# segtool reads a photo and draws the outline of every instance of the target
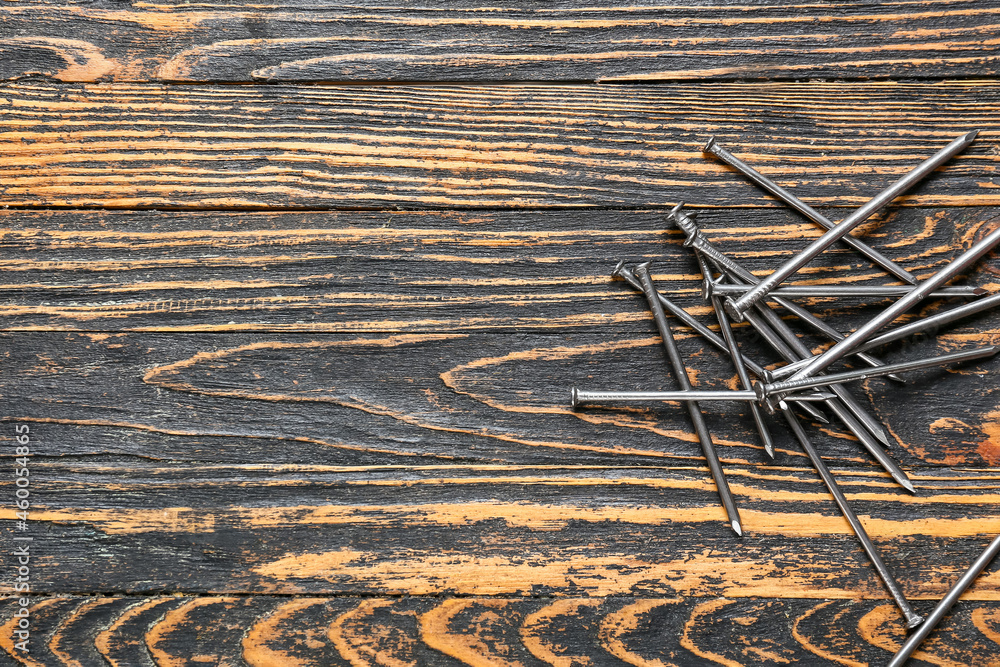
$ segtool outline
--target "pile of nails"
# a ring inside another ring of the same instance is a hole
[[[987,235],[936,274],[919,281],[912,274],[848,233],[975,140],[977,131],[960,136],[842,221],[834,223],[711,140],[705,149],[798,212],[828,231],[762,280],[720,250],[701,232],[693,216],[678,205],[666,217],[687,236],[684,245],[693,249],[703,275],[703,297],[713,306],[721,337],[658,291],[650,276],[648,262],[629,269],[621,261],[612,273],[645,295],[661,337],[679,391],[590,391],[573,388],[570,400],[574,408],[586,404],[622,404],[674,401],[686,406],[733,531],[742,536],[740,516],[698,402],[715,401],[747,401],[765,451],[773,458],[774,447],[766,415],[780,413],[818,472],[906,620],[908,629],[917,628],[888,665],[901,665],[1000,549],[998,536],[925,620],[913,610],[809,438],[796,410],[824,422],[827,418],[818,406],[827,407],[901,486],[912,493],[915,489],[903,470],[881,448],[890,442],[886,430],[849,392],[843,383],[879,376],[895,377],[901,372],[993,356],[1000,347],[987,347],[888,365],[871,354],[874,349],[988,309],[1000,302],[1000,294],[989,296],[979,287],[943,287],[1000,243],[1000,228]],[[781,283],[839,239],[906,284],[901,286],[867,287],[836,286],[780,287]],[[672,334],[666,310],[732,359],[742,391],[694,391]],[[854,296],[901,297],[848,335],[791,300],[798,296]],[[787,363],[770,370],[741,352],[731,322],[745,322]],[[968,303],[875,335],[919,302],[944,296],[973,299]],[[814,355],[789,324],[772,309],[772,302],[795,316],[802,325],[834,342],[824,352]],[[862,370],[827,372],[834,363],[850,358],[865,366]]]

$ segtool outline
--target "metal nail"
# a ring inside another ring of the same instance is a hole
[[[749,291],[739,298],[726,300],[725,305],[728,315],[736,321],[741,321],[743,313],[750,307],[762,299],[779,284],[795,273],[833,243],[843,237],[877,211],[936,169],[949,159],[972,143],[978,131],[973,131],[959,137],[947,146],[912,170],[902,178],[829,230],[805,249],[783,264]]]
[[[858,351],[870,350],[885,344],[908,337],[919,332],[933,331],[942,326],[962,318],[988,309],[1000,303],[1000,293],[999,293],[968,304],[941,312],[932,316],[923,317],[872,339],[861,346]]]
[[[692,246],[728,274],[732,283],[741,281],[756,285],[759,280],[738,263],[717,249],[704,235],[691,217],[682,211],[683,203],[676,206],[668,215],[668,219],[674,222],[688,236],[685,245]],[[772,299],[783,308],[800,318],[803,323],[819,333],[837,342],[842,341],[845,337],[841,333],[794,302],[778,297]],[[880,366],[884,363],[872,356],[859,353],[858,358],[872,366]],[[890,376],[890,378],[901,382],[901,379]]]
[[[785,322],[764,303],[759,303],[745,315],[750,320],[756,318],[758,313],[762,316],[769,326],[787,345],[791,352],[783,358],[792,361],[812,355],[810,351],[795,334]],[[886,444],[890,442],[888,434],[882,425],[850,395],[846,388],[834,385],[831,389],[839,398],[844,408],[852,414],[855,418],[860,423],[881,442]],[[883,363],[878,360],[877,367],[884,367]],[[862,438],[863,443],[868,442]]]
[[[731,328],[731,324],[725,314],[719,299],[712,299],[711,302],[716,313],[724,340],[729,348],[731,357],[740,382],[744,389],[752,389],[752,385],[743,361],[743,357]],[[760,406],[752,402],[749,407],[766,453],[770,458],[774,459],[774,444]],[[706,282],[712,282],[707,273]]]
[[[683,322],[702,336],[715,347],[728,354],[729,350],[724,340],[714,332],[709,329],[677,304],[670,300],[661,293],[657,292],[661,305]],[[639,281],[631,270],[626,267],[624,261],[620,261],[611,273],[613,278],[621,278],[628,284],[639,292],[643,291]],[[744,356],[744,360],[750,371],[759,378],[764,378],[764,368],[759,364]]]
[[[678,391],[596,391],[579,389],[574,387],[571,391],[571,406],[576,407],[586,404],[604,404],[679,401],[683,402],[706,401],[729,401],[754,402],[760,400],[755,390],[703,390],[685,389]],[[784,399],[810,402],[828,401],[835,396],[831,393],[825,392],[794,394]]]
[[[914,287],[899,286],[792,285],[775,288],[768,296],[797,297],[892,297],[906,296]],[[943,298],[956,297],[973,298],[985,295],[989,292],[981,287],[967,286],[943,287],[926,295],[927,298]],[[710,289],[712,293],[721,296],[739,295],[744,294],[751,289],[751,285],[719,285]]]
[[[907,620],[907,627],[914,628],[924,620],[915,613],[902,593],[888,568],[883,561],[863,526],[849,505],[846,498],[828,469],[812,445],[797,418],[790,410],[784,408],[783,413],[804,450],[835,500],[843,515],[847,519],[873,565],[895,601]]]
[[[792,194],[760,173],[719,145],[713,136],[703,150],[714,155],[727,164],[735,168],[757,185],[769,192],[806,217],[822,227],[830,230],[835,224],[810,206],[800,200]],[[916,277],[854,236],[848,235],[840,240],[855,249],[870,260],[898,278],[911,284],[916,284]]]
[[[921,627],[911,635],[889,663],[887,667],[902,667],[908,658],[936,626],[965,591],[1000,551],[1000,536],[997,536],[987,547],[964,574],[960,578],[933,610]]]
[[[752,386],[763,404],[773,404],[780,393],[820,387],[826,387],[830,385],[881,376],[894,372],[902,372],[995,356],[1000,350],[1000,346],[991,346],[983,348],[941,355],[888,365],[878,369],[863,369],[791,381],[767,383],[756,383]]]
[[[875,332],[896,319],[923,298],[924,294],[931,292],[971,266],[1000,242],[1000,226],[954,261],[933,276],[922,282],[911,292],[867,322],[844,340],[835,344],[793,375],[791,379],[799,379],[815,375],[846,355],[854,351],[868,340]]]
[[[728,517],[732,528],[737,535],[742,535],[742,526],[740,517],[709,433],[707,425],[697,403],[693,399],[685,402],[705,457],[717,487],[719,495]],[[649,275],[647,263],[636,266],[635,273],[638,278],[661,335],[666,353],[681,389],[688,391],[692,389],[686,369],[667,321],[664,310],[657,295],[658,293]]]

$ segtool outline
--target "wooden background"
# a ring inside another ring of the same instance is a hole
[[[928,275],[1000,223],[1000,2],[961,1],[779,3],[537,2],[516,9],[471,2],[258,3],[23,0],[0,3],[0,441],[3,447],[4,593],[13,591],[13,535],[33,535],[30,655],[12,647],[14,600],[0,603],[0,665],[501,666],[882,665],[904,638],[901,618],[807,459],[776,420],[777,459],[767,462],[742,405],[720,404],[705,408],[745,524],[742,540],[731,533],[687,418],[676,406],[569,411],[568,388],[674,388],[645,301],[608,275],[618,259],[655,261],[654,277],[700,318],[710,315],[697,296],[697,267],[663,215],[678,200],[700,209],[707,234],[762,275],[820,232],[699,150],[710,135],[837,220],[955,136],[980,127],[979,141],[861,230],[866,239],[918,275]],[[890,450],[916,483],[916,497],[903,493],[838,426],[808,427],[917,611],[926,613],[1000,528],[1000,361],[914,373],[905,386],[872,379],[854,390],[900,441]],[[919,652],[913,665],[1000,665],[1000,568],[993,566]],[[882,351],[888,361],[1000,340],[1000,313],[973,317],[941,333]],[[840,248],[803,269],[798,280],[880,283],[887,278],[855,254]],[[732,367],[684,327],[678,338],[698,387],[735,387]],[[32,511],[27,533],[14,530],[14,426],[30,426]],[[819,300],[815,310],[847,331],[885,305]],[[990,255],[966,279],[1000,290],[1000,258]],[[775,361],[742,330],[739,337],[760,359]]]

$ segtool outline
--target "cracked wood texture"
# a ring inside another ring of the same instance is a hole
[[[570,410],[568,389],[675,389],[643,297],[609,275],[618,260],[651,261],[659,287],[706,324],[715,321],[699,297],[698,266],[664,216],[677,201],[688,201],[712,242],[761,277],[821,232],[700,150],[710,136],[837,221],[958,134],[980,128],[977,143],[854,232],[919,277],[929,276],[1000,224],[999,2],[962,0],[799,4],[771,2],[489,3],[148,2],[27,0],[0,3],[0,440],[4,572],[0,592],[0,665],[516,667],[884,665],[905,639],[902,619],[821,481],[781,420],[773,420],[777,459],[767,461],[744,404],[703,406],[744,522],[745,537],[732,535],[687,415],[678,404]],[[838,422],[806,426],[907,597],[925,614],[1000,529],[1000,361],[910,373],[904,385],[873,378],[850,388],[895,439],[889,451],[915,483],[916,495],[904,493]],[[1000,565],[982,575],[910,661],[915,666],[1000,666]],[[891,362],[1000,342],[1000,312],[980,314],[876,351]],[[835,247],[797,273],[794,283],[886,284],[886,275],[846,247]],[[676,326],[678,343],[698,388],[736,389],[733,366],[689,327]],[[846,333],[859,326],[891,300],[801,299],[801,303]],[[30,513],[25,531],[16,527],[17,426],[30,429]],[[960,281],[1000,290],[1000,255],[989,254]],[[30,596],[16,591],[18,537],[30,536]],[[742,325],[736,334],[749,356],[769,366],[779,358]],[[900,322],[956,305],[954,301],[922,303]],[[17,646],[22,607],[30,618],[30,652]],[[830,344],[784,316],[815,352]]]

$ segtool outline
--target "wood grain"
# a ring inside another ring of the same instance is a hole
[[[52,461],[56,430],[32,423],[39,436],[38,457],[32,463],[33,503],[27,535],[33,535],[32,593],[38,595],[77,590],[150,594],[189,593],[306,595],[676,597],[889,599],[849,527],[814,472],[800,467],[727,464],[727,472],[743,518],[745,537],[733,536],[705,466],[690,461],[658,466],[474,466],[330,466],[307,461],[297,464],[203,464],[166,461],[131,464],[111,452],[65,461]],[[918,496],[896,490],[881,474],[831,463],[848,497],[909,599],[937,600],[1000,529],[996,470],[919,469],[913,472]],[[984,574],[968,594],[971,599],[1000,600],[1000,573]],[[14,510],[3,508],[0,517],[13,523]],[[925,559],[926,553],[946,553],[946,558]],[[91,432],[95,445],[108,443]]]
[[[700,298],[700,273],[692,255],[660,211],[614,211],[340,212],[330,213],[0,212],[0,327],[10,331],[37,330],[223,332],[436,333],[486,331],[590,331],[614,335],[654,332],[643,298],[609,275],[618,261],[652,261],[657,285],[707,323],[715,320]],[[863,237],[921,277],[933,273],[1000,223],[1000,208],[946,209],[894,207],[859,230]],[[721,209],[705,211],[700,220],[706,234],[723,250],[760,275],[766,275],[823,231],[786,210]],[[799,282],[889,284],[893,279],[849,249],[835,247],[798,273]],[[852,299],[805,299],[834,324],[850,331],[889,301]],[[1000,264],[988,255],[963,281],[992,290],[1000,289]],[[920,313],[946,306],[941,302],[928,302]]]
[[[859,206],[960,133],[981,128],[980,140],[901,200],[901,204],[967,207],[999,204],[996,137],[1000,131],[1000,84],[979,81],[942,83],[805,84],[630,86],[450,86],[446,87],[61,85],[17,81],[0,90],[0,198],[9,207],[373,208],[530,207],[664,207],[682,200],[698,205],[773,206],[773,202],[729,168],[703,156],[700,149],[711,134],[784,185],[822,205]]]
[[[65,81],[152,81],[225,82],[284,81],[520,81],[814,79],[996,76],[998,69],[997,31],[1000,9],[992,2],[950,1],[890,2],[828,2],[820,5],[794,6],[772,1],[739,4],[719,1],[698,4],[644,1],[627,5],[585,1],[519,7],[489,6],[468,2],[387,5],[364,0],[342,8],[314,2],[277,2],[248,6],[231,2],[110,4],[25,2],[7,3],[0,12],[0,75],[6,79],[36,72]]]
[[[673,405],[569,409],[569,388],[615,389],[674,388],[653,334],[612,339],[593,334],[295,336],[297,335],[34,334],[4,335],[5,373],[0,382],[4,420],[29,420],[56,434],[62,454],[87,457],[108,453],[147,460],[291,463],[306,461],[328,465],[395,465],[464,463],[630,465],[702,465],[701,454],[686,414]],[[902,442],[892,453],[904,466],[996,465],[1000,404],[993,376],[999,362],[995,359],[951,369],[913,372],[903,388],[870,379],[856,393]],[[724,460],[741,465],[763,462],[761,446],[742,404],[721,402],[705,408]],[[730,364],[686,335],[679,341],[695,387],[726,390],[736,383]],[[937,342],[922,343],[886,359],[922,357],[998,339],[997,328],[981,334],[963,328]],[[833,425],[824,426],[821,451],[845,464],[877,469],[853,440]],[[779,425],[779,465],[808,466],[800,450]]]
[[[870,600],[717,598],[710,601],[680,598],[611,598],[503,599],[474,597],[461,599],[303,597],[292,599],[262,595],[249,597],[61,597],[44,599],[31,608],[39,633],[29,659],[0,653],[0,665],[43,665],[100,664],[135,667],[204,664],[301,667],[320,664],[349,667],[483,666],[522,667],[582,667],[592,665],[653,667],[716,664],[740,667],[789,665],[882,665],[903,642],[903,633],[892,620],[892,605]],[[1000,637],[1000,602],[965,599],[913,657],[928,664],[995,666]],[[64,656],[60,646],[71,637],[78,651],[76,662]],[[1,609],[7,617],[15,608],[7,602]],[[243,628],[242,638],[230,629]]]
[[[0,665],[507,667],[882,665],[904,638],[901,617],[816,474],[784,427],[774,422],[778,458],[767,462],[743,405],[718,403],[705,409],[747,533],[733,536],[688,420],[677,405],[569,410],[567,388],[674,388],[642,298],[607,275],[618,260],[655,260],[654,278],[694,314],[712,320],[696,293],[696,264],[664,222],[665,207],[687,200],[716,244],[762,276],[819,232],[700,150],[710,136],[837,220],[961,132],[982,129],[978,142],[857,233],[916,274],[927,276],[1000,224],[998,3],[955,0],[843,3],[599,3],[586,0],[501,8],[470,2],[354,3],[29,0],[0,6],[0,460],[10,470],[15,424],[31,427],[31,512],[18,533],[11,475],[0,475],[0,515],[9,537],[31,535],[31,654],[15,650],[12,576],[0,578]],[[908,598],[925,614],[1000,528],[1000,400],[993,361],[912,374],[905,386],[871,380],[851,389],[899,441],[889,451],[911,475],[918,494],[907,495],[836,424],[807,427]],[[1000,568],[993,564],[915,656],[922,664],[1000,667]],[[890,361],[1000,342],[1000,314],[984,314],[879,352]],[[698,388],[735,388],[731,364],[682,326],[678,341]],[[799,281],[885,283],[886,277],[850,251],[838,248],[801,271]],[[846,332],[882,307],[828,299],[809,302],[816,312]],[[991,255],[963,280],[997,291],[1000,267]],[[741,326],[740,343],[765,364],[776,358]],[[907,318],[943,307],[930,302]]]

